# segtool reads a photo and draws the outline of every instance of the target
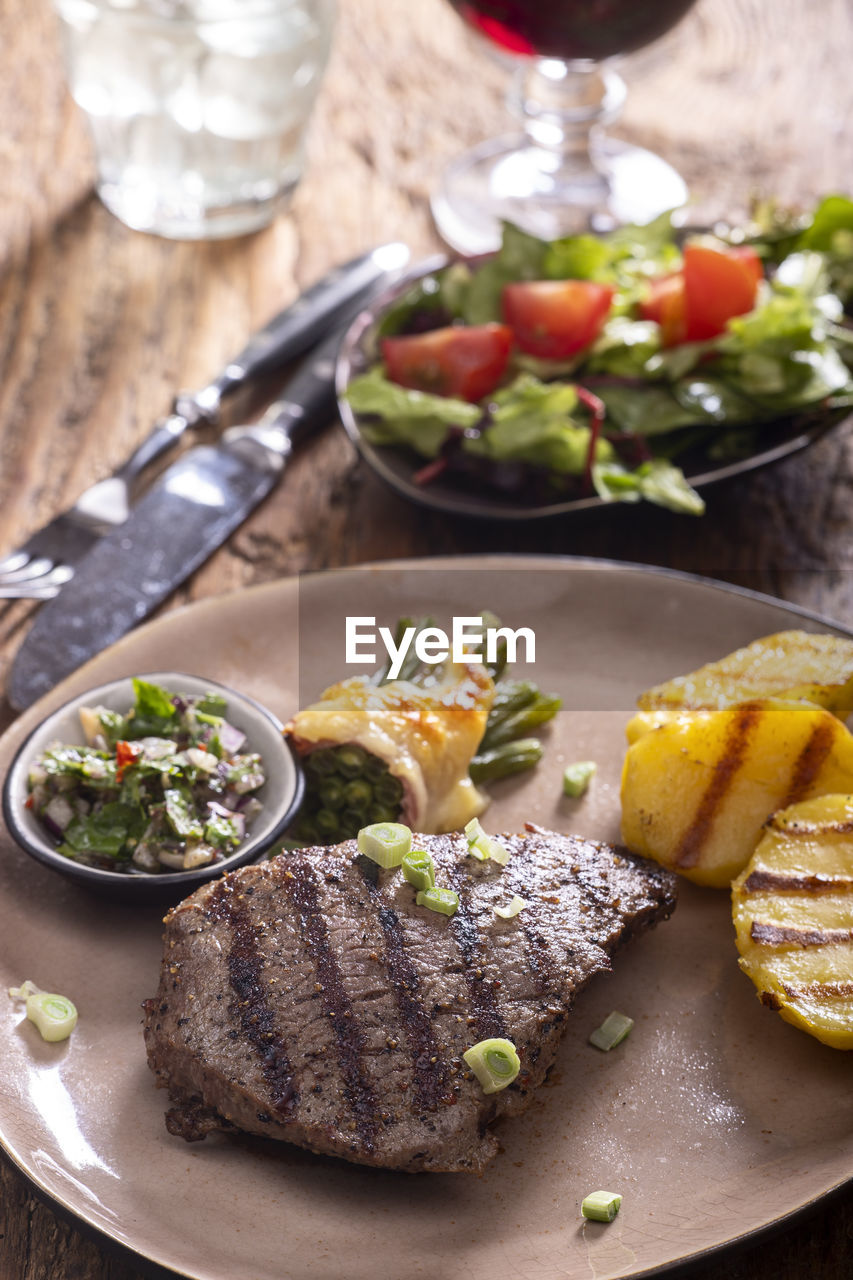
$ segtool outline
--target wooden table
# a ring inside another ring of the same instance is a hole
[[[443,163],[467,145],[503,129],[503,74],[471,43],[444,0],[341,0],[336,45],[313,128],[309,172],[288,215],[254,238],[209,244],[174,243],[129,232],[106,212],[92,193],[93,168],[86,130],[64,88],[49,0],[1,0],[0,152],[4,193],[0,206],[0,549],[6,551],[117,464],[166,409],[176,388],[202,385],[260,323],[332,264],[385,239],[405,239],[417,256],[437,248],[427,202]],[[473,523],[423,513],[393,496],[362,469],[340,429],[326,433],[294,460],[288,480],[166,607],[304,570],[405,555],[502,550],[593,554],[671,566],[764,590],[853,625],[853,435],[843,427],[803,456],[709,492],[707,518],[696,522],[650,508],[514,528]],[[630,93],[621,133],[665,153],[687,177],[702,214],[738,214],[758,192],[801,203],[849,184],[853,137],[853,14],[848,1],[701,0],[676,33],[628,62]],[[4,1158],[0,1163],[0,1280],[130,1280],[140,1274],[133,1259],[116,1259],[54,1214]],[[853,1192],[844,1192],[803,1221],[730,1260],[705,1263],[692,1273],[703,1280],[725,1273],[732,1280],[847,1280],[853,1267]],[[0,606],[0,681],[32,617],[31,605]]]

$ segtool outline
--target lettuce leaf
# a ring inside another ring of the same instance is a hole
[[[482,411],[478,406],[450,397],[443,397],[401,387],[388,379],[381,367],[377,366],[352,381],[347,389],[346,398],[355,413],[369,416],[372,420],[361,424],[362,433],[371,444],[408,447],[428,459],[436,458],[451,429],[472,427],[481,419]]]
[[[592,472],[594,486],[598,495],[605,501],[620,501],[635,502],[643,499],[683,514],[702,515],[706,506],[700,496],[688,483],[681,469],[664,459],[659,458],[643,464],[633,472],[614,462],[594,465]]]
[[[495,395],[491,421],[480,435],[463,441],[464,451],[501,462],[515,461],[543,467],[561,475],[582,475],[586,467],[591,435],[589,427],[576,421],[572,416],[579,402],[573,385],[564,383],[543,383],[530,374],[522,374],[512,384]],[[596,446],[596,458],[604,462],[614,456],[613,447],[606,441],[598,440]]]

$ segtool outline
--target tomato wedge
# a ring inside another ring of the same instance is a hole
[[[696,240],[685,245],[683,270],[650,280],[648,294],[639,307],[642,318],[656,321],[661,326],[663,346],[670,346],[686,341],[699,341],[715,337],[724,332],[729,318],[749,312],[755,305],[758,285],[763,277],[763,268],[759,256],[750,247],[733,247]]]
[[[505,325],[493,323],[479,326],[454,325],[418,334],[385,338],[380,344],[387,374],[391,381],[411,389],[476,402],[489,394],[498,384],[505,370],[512,345],[512,331]]]
[[[611,307],[614,291],[612,286],[578,280],[514,282],[505,286],[502,295],[503,318],[511,328],[518,346],[525,352],[539,357],[558,359],[570,356],[591,344],[600,333]]]
[[[693,341],[714,337],[723,332],[729,319],[754,309],[758,285],[763,276],[761,260],[752,248],[719,246],[699,241],[686,244],[684,251],[684,281],[687,321],[687,339]]]
[[[661,327],[661,341],[664,346],[670,346],[685,341],[687,334],[686,301],[684,276],[681,271],[652,279],[649,283],[649,295],[640,303],[640,314],[643,319],[656,321]]]

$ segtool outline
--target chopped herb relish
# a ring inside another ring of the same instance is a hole
[[[262,806],[254,795],[266,779],[260,755],[247,750],[246,735],[227,721],[227,699],[214,691],[195,697],[174,693],[141,679],[133,679],[135,705],[124,715],[103,707],[81,709],[80,718],[87,745],[54,743],[30,767],[28,805],[58,844],[58,852],[75,861],[108,870],[140,870],[154,873],[187,870],[218,862],[233,853],[245,839],[248,825]]]

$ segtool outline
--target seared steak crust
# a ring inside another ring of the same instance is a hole
[[[673,876],[621,850],[529,826],[524,834],[499,837],[512,853],[506,869],[468,857],[464,835],[415,836],[415,846],[433,854],[437,882],[458,891],[460,908],[449,918],[415,905],[415,892],[399,873],[384,872],[359,855],[354,840],[332,848],[307,848],[234,872],[194,893],[167,915],[159,994],[145,1003],[148,1062],[176,1105],[166,1114],[169,1131],[193,1141],[214,1128],[235,1128],[371,1165],[408,1170],[480,1170],[498,1149],[486,1127],[494,1118],[522,1110],[553,1061],[568,1011],[576,994],[622,942],[669,915],[676,902]],[[508,1089],[486,1096],[461,1057],[473,1043],[495,1035],[512,1039],[521,1057],[522,1073]],[[516,893],[529,904],[512,920],[498,918],[493,907],[507,904]]]

